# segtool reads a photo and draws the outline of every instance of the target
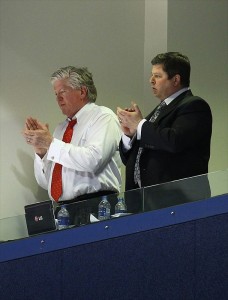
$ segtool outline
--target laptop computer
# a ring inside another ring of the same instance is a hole
[[[24,207],[25,213],[25,217],[27,226],[28,234],[31,235],[42,233],[49,231],[51,231],[56,230],[56,226],[54,214],[53,204],[51,200],[46,200],[48,201],[38,202],[34,204],[27,205]]]

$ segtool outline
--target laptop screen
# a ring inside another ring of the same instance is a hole
[[[27,205],[24,207],[25,211],[25,217],[27,226],[28,234],[31,235],[37,234],[49,231],[56,230],[56,226],[54,214],[52,201],[51,200],[47,200],[47,201],[40,202],[33,204]]]

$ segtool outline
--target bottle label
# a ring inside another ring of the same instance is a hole
[[[58,218],[58,225],[70,226],[69,225],[69,217],[62,217],[62,216]]]
[[[99,220],[103,220],[110,219],[110,209],[108,208],[102,207],[100,208],[99,209],[98,214],[98,218]]]
[[[99,210],[99,214],[102,218],[103,217],[107,215],[110,215],[110,209],[109,208],[101,207]]]

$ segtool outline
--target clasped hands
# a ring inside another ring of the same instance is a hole
[[[49,133],[49,128],[48,124],[44,124],[34,118],[30,117],[26,119],[25,123],[25,127],[22,133],[25,139],[26,143],[33,146],[35,150],[35,152],[41,156],[45,155],[45,154],[50,146],[51,142],[52,142],[53,138],[50,132]]]
[[[132,103],[131,107],[123,109],[119,107],[117,107],[117,114],[121,127],[121,128],[125,135],[126,135],[129,137],[133,137],[137,130],[138,125],[139,123],[143,118],[142,114],[137,104],[133,102]]]

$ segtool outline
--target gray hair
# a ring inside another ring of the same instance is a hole
[[[86,67],[78,68],[80,67],[67,66],[69,67],[64,67],[59,69],[51,75],[51,82],[52,84],[57,80],[67,79],[70,86],[74,89],[80,89],[84,85],[87,89],[87,95],[90,102],[95,102],[97,97],[97,91],[93,81],[92,74],[93,73],[90,73]]]

